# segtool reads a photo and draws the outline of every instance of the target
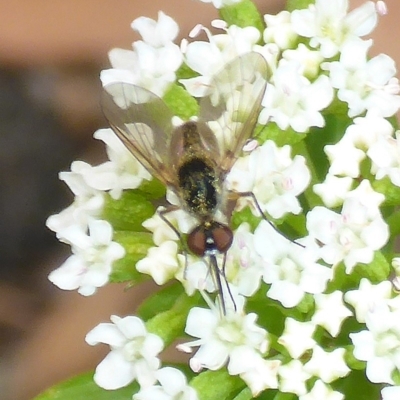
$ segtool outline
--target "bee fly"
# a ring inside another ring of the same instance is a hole
[[[106,85],[102,103],[104,113],[111,127],[124,144],[145,168],[178,196],[181,207],[197,219],[198,224],[188,235],[185,247],[198,256],[208,258],[211,275],[219,294],[222,313],[226,313],[221,277],[225,278],[224,265],[220,269],[216,257],[219,253],[224,255],[224,260],[233,240],[233,233],[228,225],[216,220],[216,211],[221,211],[227,217],[227,206],[232,197],[224,186],[225,179],[239,155],[245,143],[251,136],[256,125],[266,87],[267,65],[265,59],[258,53],[252,52],[238,57],[224,67],[210,82],[210,95],[200,99],[198,120],[186,122],[176,128],[172,124],[173,114],[162,99],[146,89],[132,84],[118,83]],[[172,206],[159,213],[165,222],[174,230],[182,241],[180,234],[164,215],[178,207]],[[227,288],[230,295],[229,286],[226,281]]]

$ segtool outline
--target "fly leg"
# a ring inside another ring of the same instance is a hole
[[[306,247],[301,244],[290,238],[278,229],[267,217],[262,210],[258,202],[256,197],[253,192],[241,192],[229,191],[229,195],[234,199],[240,197],[249,197],[252,199],[253,203],[263,219],[278,233],[284,237],[286,239],[292,243],[293,243],[303,248]]]
[[[166,208],[160,211],[157,211],[161,219],[174,231],[178,238],[180,242],[183,253],[184,253],[185,259],[184,277],[186,280],[186,273],[188,265],[188,251],[187,246],[180,232],[176,228],[168,219],[165,215],[171,212],[182,209],[180,207],[173,205],[171,205]]]
[[[224,252],[223,259],[223,263],[222,268],[218,268],[218,262],[214,254],[209,254],[210,267],[211,275],[215,286],[218,292],[220,303],[220,310],[222,315],[226,316],[226,304],[224,294],[223,286],[221,276],[223,277],[227,291],[232,302],[235,312],[237,311],[237,307],[235,301],[225,274],[225,266],[227,254]]]

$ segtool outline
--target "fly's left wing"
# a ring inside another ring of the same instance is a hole
[[[170,146],[174,129],[172,123],[173,114],[161,98],[146,89],[132,84],[122,83],[116,83],[105,86],[102,99],[102,105],[103,111],[112,129],[134,156],[154,177],[158,179],[166,186],[176,187],[176,178],[170,169]]]

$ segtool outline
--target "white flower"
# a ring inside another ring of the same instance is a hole
[[[375,144],[370,147],[367,153],[373,163],[370,171],[375,174],[377,180],[381,179],[385,176],[388,176],[392,183],[397,186],[400,186],[400,132],[396,132],[396,138],[390,137],[391,136],[380,137]]]
[[[367,312],[365,316],[366,325],[368,330],[364,330],[357,333],[349,334],[354,346],[354,355],[357,359],[362,360],[367,362],[366,374],[369,380],[374,383],[386,383],[393,384],[392,372],[400,370],[400,310],[387,301],[387,304],[380,302]]]
[[[303,364],[298,360],[292,360],[288,363],[283,365],[279,369],[280,382],[279,383],[279,389],[283,392],[287,392],[294,393],[299,396],[307,393],[305,382],[311,377],[311,374],[306,371]]]
[[[158,21],[156,21],[146,17],[140,17],[134,20],[131,25],[132,29],[137,31],[142,37],[145,42],[150,45],[156,48],[158,47],[162,47],[175,40],[179,32],[179,27],[177,23],[170,17],[161,11],[158,11]]]
[[[300,43],[297,48],[292,50],[290,49],[284,51],[282,55],[283,59],[289,62],[292,61],[296,61],[300,64],[301,68],[301,73],[309,79],[315,79],[318,75],[320,71],[320,66],[323,60],[322,54],[318,51],[311,50],[306,46],[304,44]]]
[[[327,174],[324,182],[313,186],[313,190],[322,200],[327,207],[332,208],[336,207],[342,204],[347,194],[351,190],[353,179],[349,177],[338,177],[331,174]]]
[[[215,8],[219,9],[225,6],[227,6],[241,2],[243,0],[199,0],[205,3],[211,3],[213,4]]]
[[[176,276],[181,268],[177,255],[178,247],[177,243],[174,241],[165,241],[158,247],[153,247],[149,249],[146,257],[142,259],[136,264],[136,268],[139,272],[151,275],[155,282],[160,286]]]
[[[101,323],[89,332],[86,336],[86,342],[90,345],[96,345],[100,343],[108,344],[112,348],[110,352],[97,367],[95,372],[94,379],[97,384],[104,389],[111,390],[121,388],[136,380],[144,387],[151,385],[155,382],[156,378],[155,372],[159,368],[160,360],[156,357],[163,349],[163,343],[160,337],[152,333],[148,333],[144,324],[138,317],[130,316],[122,318],[114,315],[110,318],[113,323]]]
[[[258,351],[241,346],[232,351],[231,360],[228,366],[228,372],[232,375],[239,375],[246,383],[250,389],[253,396],[257,396],[261,392],[266,389],[278,387],[278,383],[277,374],[282,361],[276,360],[267,360],[261,357]]]
[[[386,144],[393,142],[393,126],[376,111],[368,111],[367,116],[355,118],[352,123],[346,130],[341,140],[337,144],[325,146],[324,150],[328,157],[331,165],[329,171],[329,175],[339,175],[356,178],[360,175],[360,164],[367,154],[373,161],[376,159],[377,163],[373,163],[370,171],[381,178],[383,172],[388,170],[378,168],[379,165],[388,165],[387,160],[393,161],[393,157],[388,157],[389,153],[393,155],[396,151],[390,146]]]
[[[380,349],[377,348],[377,344],[375,339],[373,333],[367,330],[364,330],[357,333],[352,333],[349,335],[355,347],[354,352],[354,357],[360,360],[367,361],[367,366],[366,373],[369,380],[375,383],[383,382],[392,384],[394,383],[391,377],[391,374],[393,370],[393,363],[387,358],[380,357]],[[391,345],[389,349],[384,349],[386,352],[394,349]]]
[[[354,199],[358,201],[366,210],[367,215],[371,218],[374,218],[380,214],[379,206],[385,201],[385,196],[381,193],[377,192],[373,189],[369,180],[365,179],[360,182],[360,183],[355,189],[347,193],[346,199]]]
[[[367,57],[367,52],[372,43],[372,40],[364,41],[360,39],[354,39],[349,41],[343,46],[340,61],[336,61],[329,64],[330,77],[333,87],[338,89],[338,98],[348,103],[348,115],[352,117],[359,115],[366,110],[376,110],[384,117],[388,117],[394,115],[398,110],[400,106],[400,96],[398,96],[400,89],[397,78],[394,78],[396,71],[394,60],[385,54],[381,54],[368,60]]]
[[[266,29],[264,30],[263,37],[265,43],[276,43],[280,49],[287,49],[293,46],[297,38],[297,34],[293,30],[291,23],[291,15],[289,11],[284,10],[275,15],[264,15],[264,20],[266,25]]]
[[[349,309],[344,304],[342,298],[342,292],[338,291],[328,294],[316,294],[314,297],[316,305],[316,310],[312,318],[312,322],[323,327],[334,337],[336,337],[340,331],[340,328],[344,319],[352,315]]]
[[[142,224],[144,227],[153,233],[153,240],[156,245],[160,245],[167,240],[173,240],[175,241],[180,239],[180,234],[187,234],[196,226],[197,220],[190,214],[183,209],[182,209],[178,198],[172,190],[167,190],[166,198],[168,202],[172,204],[171,211],[169,211],[169,204],[165,207],[159,207],[154,215]],[[159,213],[164,213],[162,218]],[[170,225],[172,225],[176,230],[172,229]],[[174,206],[179,206],[176,210]]]
[[[279,337],[278,342],[284,346],[288,351],[291,356],[296,359],[303,355],[306,350],[313,348],[316,342],[312,337],[314,332],[316,328],[315,324],[309,321],[307,322],[301,322],[289,317],[285,321],[285,328],[283,334]]]
[[[378,284],[374,285],[366,278],[362,278],[360,282],[359,289],[350,291],[345,294],[344,298],[346,302],[354,307],[357,320],[362,323],[365,323],[365,318],[368,312],[374,310],[381,302],[386,303],[387,300],[391,298],[392,288],[392,284],[388,281],[383,281]]]
[[[133,84],[144,88],[160,96],[164,94],[170,83],[174,82],[176,77],[175,73],[182,63],[183,57],[179,47],[171,41],[175,39],[177,32],[177,26],[171,18],[160,12],[158,22],[142,17],[132,23],[133,28],[138,31],[143,37],[145,41],[136,41],[133,45],[133,50],[114,49],[110,51],[109,56],[110,62],[113,68],[102,71],[100,76],[103,86],[117,82],[121,82]]]
[[[164,242],[170,240],[175,241],[179,238],[176,233],[161,217],[158,211],[150,218],[146,220],[141,225],[153,233],[153,241],[158,247]],[[169,222],[175,227],[175,219],[173,216],[177,211],[173,211],[169,213],[167,217]]]
[[[267,43],[263,45],[257,45],[257,44],[253,46],[253,51],[254,51],[261,54],[265,59],[267,63],[268,67],[269,70],[273,73],[277,68],[279,61],[281,58],[280,50],[278,46],[274,43]]]
[[[192,69],[201,75],[197,77],[188,79],[181,79],[180,81],[191,95],[197,97],[201,97],[207,95],[212,92],[212,87],[210,86],[211,80],[221,69],[225,65],[240,55],[250,52],[259,39],[260,33],[256,28],[251,26],[243,28],[233,25],[228,28],[224,28],[227,34],[212,35],[208,29],[199,25],[193,33],[194,35],[202,30],[207,34],[209,42],[201,41],[195,41],[187,45],[184,51],[186,64]]]
[[[133,396],[133,400],[197,400],[198,398],[196,391],[187,384],[186,378],[180,370],[170,367],[165,367],[155,372],[155,376],[160,385],[155,385],[150,387],[142,388],[138,393]]]
[[[262,104],[265,108],[261,112],[259,118],[259,124],[266,124],[270,119],[276,123],[280,129],[285,130],[290,126],[297,132],[301,133],[307,131],[311,126],[323,127],[325,123],[324,119],[320,112],[330,104],[333,98],[333,90],[328,77],[324,75],[320,75],[312,84],[301,72],[303,67],[296,61],[280,63],[272,78],[272,82],[267,87]]]
[[[342,213],[338,214],[326,208],[317,206],[307,214],[307,228],[311,236],[319,241],[322,245],[320,250],[322,259],[329,264],[335,265],[343,260],[346,267],[346,273],[351,273],[355,265],[359,262],[367,264],[373,260],[374,255],[374,251],[378,250],[385,245],[389,237],[388,227],[381,215],[377,206],[371,207],[365,203],[367,200],[361,196],[350,196],[348,195],[343,204]]]
[[[400,396],[400,386],[393,386],[391,387],[386,387],[381,390],[382,400],[398,400]]]
[[[339,142],[333,145],[325,145],[324,150],[328,157],[331,165],[329,169],[329,174],[347,176],[353,178],[357,178],[360,174],[360,163],[365,158],[365,154],[362,150],[358,149],[348,137],[344,136]]]
[[[211,271],[212,266],[206,258],[201,259],[200,258],[189,255],[178,255],[181,265],[187,265],[187,267],[180,270],[178,272],[175,276],[183,285],[187,294],[191,295],[196,291],[194,290],[204,291],[211,294],[217,290]],[[230,302],[231,298],[229,292],[226,291],[225,279],[221,276],[224,295],[225,306],[231,304]],[[216,256],[218,268],[221,268],[223,264],[223,257]],[[230,292],[235,291],[234,287],[230,284]]]
[[[332,390],[330,387],[320,380],[317,380],[314,385],[311,391],[307,394],[300,396],[299,400],[342,400],[344,399],[344,395],[338,392]]]
[[[318,255],[313,251],[291,242],[280,234],[266,221],[261,221],[254,234],[254,245],[257,252],[264,260],[264,268],[263,281],[272,285],[267,293],[268,297],[280,301],[284,307],[294,307],[301,301],[305,293],[319,293],[323,292],[326,286],[327,282],[331,277],[331,269],[317,263]]]
[[[149,173],[129,151],[111,129],[100,129],[94,133],[94,137],[103,141],[107,146],[107,153],[110,161],[104,163],[94,167],[88,166],[82,172],[85,182],[92,188],[103,191],[109,191],[111,196],[115,199],[119,199],[124,189],[134,189],[140,186],[143,179],[150,180],[151,176]]]
[[[155,48],[143,42],[139,41],[134,43],[134,51],[129,51],[118,49],[111,50],[109,54],[110,61],[113,67],[113,69],[103,70],[100,75],[103,86],[118,82],[133,84],[144,88],[161,97],[166,91],[169,85],[174,82],[176,77],[175,73],[181,64],[183,56],[178,46],[172,43],[170,43],[164,47],[160,48]],[[122,58],[121,54],[127,59],[126,64],[135,66],[131,69],[118,67],[114,60]]]
[[[321,378],[325,383],[329,383],[344,376],[348,375],[351,370],[346,364],[344,360],[345,353],[345,349],[341,348],[337,348],[331,352],[324,351],[321,347],[316,345],[313,349],[313,353],[311,358],[304,366],[305,371],[306,371],[312,375]]]
[[[104,286],[108,282],[112,267],[113,262],[121,258],[125,255],[125,249],[119,244],[112,241],[112,227],[107,221],[97,220],[93,220],[89,222],[89,235],[84,231],[76,226],[64,231],[64,240],[71,244],[73,255],[68,258],[60,267],[50,273],[48,278],[53,283],[60,288],[66,290],[73,290],[78,289],[79,293],[86,296],[91,295],[96,291],[96,288]]]
[[[261,258],[255,251],[253,241],[254,235],[250,231],[250,226],[246,223],[242,223],[235,232],[233,242],[227,254],[226,258],[225,273],[227,280],[237,288],[239,294],[246,296],[251,296],[258,290],[263,272],[263,262]]]
[[[287,145],[279,149],[272,140],[268,140],[261,146],[252,151],[249,156],[237,160],[226,180],[227,187],[232,190],[239,193],[253,192],[261,209],[269,214],[274,218],[280,218],[287,213],[299,214],[301,210],[300,204],[297,198],[307,187],[310,181],[310,172],[305,163],[305,159],[301,156],[290,157],[291,148]],[[238,203],[241,207],[248,205],[255,207],[252,197],[240,197]]]
[[[187,320],[185,331],[189,335],[200,338],[198,340],[191,342],[185,344],[191,347],[200,346],[194,357],[191,360],[191,365],[195,370],[199,370],[203,368],[214,370],[220,369],[227,361],[230,356],[229,363],[234,361],[231,356],[231,352],[237,347],[242,346],[245,348],[258,350],[261,354],[267,350],[268,342],[266,338],[266,331],[254,324],[257,317],[254,313],[246,315],[241,312],[243,304],[237,303],[238,312],[231,312],[222,318],[217,309],[207,309],[196,307],[190,310]]]
[[[46,224],[52,231],[56,232],[57,237],[60,241],[64,241],[64,232],[70,230],[72,226],[82,230],[87,228],[88,222],[94,217],[98,217],[101,213],[104,203],[104,193],[89,186],[84,178],[84,173],[87,163],[76,161],[71,164],[71,172],[60,172],[59,176],[60,180],[64,181],[74,194],[74,202],[68,207],[57,214],[51,216],[47,219]]]
[[[190,310],[184,332],[199,339],[179,347],[188,351],[192,347],[199,346],[198,352],[190,359],[190,367],[196,372],[204,368],[215,370],[219,369],[228,362],[228,372],[232,375],[239,375],[247,382],[254,395],[267,388],[277,388],[277,382],[276,377],[279,361],[268,361],[263,359],[263,354],[267,351],[268,343],[265,330],[256,325],[256,314],[252,313],[247,315],[243,313],[243,297],[237,297],[235,300],[237,311],[229,310],[223,317],[217,308],[205,309],[196,307]]]
[[[389,121],[381,116],[376,110],[372,111],[368,111],[365,117],[360,117],[354,118],[353,123],[346,130],[344,136],[351,141],[352,144],[365,152],[381,138],[392,137],[394,131],[393,127]]]
[[[348,6],[348,0],[333,1],[329,0],[316,0],[315,5],[311,5],[306,9],[292,11],[292,22],[293,30],[301,36],[311,38],[310,43],[311,47],[318,47],[325,58],[330,58],[336,55],[347,41],[357,37],[369,34],[374,28],[377,22],[377,15],[374,3],[369,1],[347,14]]]

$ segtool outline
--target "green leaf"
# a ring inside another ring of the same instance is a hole
[[[260,288],[255,295],[249,298],[246,307],[246,312],[254,312],[258,315],[257,324],[265,328],[269,333],[278,337],[282,334],[284,328],[286,316],[289,315],[296,318],[294,309],[285,309],[279,302],[266,297],[266,292],[269,286],[264,283],[262,283]]]
[[[324,151],[324,147],[329,144],[336,144],[342,137],[347,128],[352,122],[346,115],[327,114],[325,117],[325,127],[321,128],[315,127],[311,127],[305,139],[305,144],[307,149],[308,155],[307,159],[308,165],[313,165],[312,169],[316,172],[318,181],[324,181],[329,167],[329,161]]]
[[[366,365],[366,361],[361,361],[355,358],[353,353],[354,347],[353,345],[344,346],[346,351],[344,356],[344,360],[351,370],[365,370]]]
[[[145,230],[142,225],[143,221],[153,216],[155,212],[155,208],[151,202],[147,198],[144,194],[137,190],[128,190],[123,192],[121,198],[117,200],[113,199],[111,196],[107,195],[106,198],[102,217],[113,225],[114,230],[141,231]]]
[[[190,117],[198,115],[198,111],[199,107],[197,101],[181,86],[177,84],[172,84],[164,95],[163,99],[167,105],[175,115],[185,120],[189,120]]]
[[[302,237],[307,235],[306,224],[306,219],[305,214],[294,215],[294,214],[289,213],[284,216],[284,221],[278,229],[284,231],[288,238],[295,238]]]
[[[273,140],[277,146],[292,145],[298,143],[304,139],[306,135],[299,133],[295,132],[293,129],[289,128],[285,130],[280,129],[274,122],[270,122],[265,125],[258,125],[255,130],[254,134],[254,138],[258,140],[261,143],[263,143],[267,140]]]
[[[243,389],[238,395],[233,398],[233,400],[249,400],[253,399],[253,396],[250,389],[247,387]]]
[[[291,393],[287,393],[281,392],[278,391],[271,399],[272,400],[297,400],[298,398],[297,396]]]
[[[245,208],[237,212],[233,213],[231,220],[231,228],[235,230],[236,229],[243,223],[248,223],[250,226],[251,231],[254,231],[260,222],[260,217],[258,217],[254,216],[250,208],[251,207],[245,207]]]
[[[146,276],[137,271],[135,267],[137,262],[146,256],[149,248],[154,246],[152,238],[152,234],[145,232],[114,231],[113,239],[123,246],[126,252],[125,257],[113,263],[113,270],[109,280],[112,282],[141,281],[145,279]]]
[[[146,321],[154,317],[159,313],[166,311],[172,308],[177,300],[182,294],[183,289],[181,282],[176,281],[164,286],[159,290],[155,293],[145,299],[141,305],[137,308],[137,314],[142,320]]]
[[[380,385],[371,383],[366,377],[364,370],[356,371],[352,370],[348,376],[344,379],[340,379],[331,383],[333,389],[343,393],[346,400],[365,400],[380,399],[380,391],[383,387]]]
[[[166,311],[158,313],[152,318],[146,322],[146,327],[148,331],[157,335],[163,339],[165,346],[167,346],[176,339],[184,335],[184,330],[186,323],[187,316],[190,310],[198,301],[198,296],[189,297],[184,293],[176,299],[172,308]],[[161,305],[163,301],[162,297],[159,297]],[[183,289],[181,285],[181,292]]]
[[[262,33],[265,27],[263,19],[257,8],[253,2],[249,0],[244,0],[238,3],[223,7],[219,10],[220,18],[227,22],[229,26],[234,25],[244,28],[250,26],[255,27]]]
[[[358,275],[362,277],[368,278],[372,283],[378,283],[388,279],[390,271],[390,265],[384,256],[379,250],[374,253],[374,257],[371,263],[367,264],[357,264],[354,269],[353,273]]]
[[[400,187],[396,186],[392,183],[388,177],[384,177],[383,179],[379,180],[374,180],[371,182],[373,189],[380,193],[384,194],[385,198],[384,205],[387,206],[396,206],[400,205]]]
[[[397,211],[395,212],[387,218],[386,222],[388,223],[390,231],[390,235],[393,237],[394,237],[400,234],[400,211]]]
[[[156,179],[151,179],[150,181],[146,180],[143,181],[141,185],[137,190],[138,193],[140,193],[144,194],[147,198],[152,199],[159,199],[163,197],[165,197],[166,189],[166,188],[161,182]]]
[[[181,79],[188,79],[199,76],[199,74],[190,68],[187,64],[183,63],[180,67],[176,72],[176,81],[178,81]]]
[[[292,11],[296,9],[303,9],[308,8],[309,5],[315,3],[315,0],[287,0],[285,9],[289,11]]]
[[[245,385],[243,381],[237,376],[232,376],[224,369],[216,371],[204,371],[191,380],[190,384],[197,392],[200,400],[231,400]]]
[[[78,376],[58,384],[48,389],[33,400],[132,400],[132,395],[138,391],[139,387],[137,383],[133,383],[121,389],[109,391],[110,390],[105,390],[96,385],[93,379],[93,372],[89,372]]]
[[[360,280],[360,275],[353,273],[348,275],[345,270],[345,266],[343,261],[334,267],[334,275],[332,280],[328,282],[327,286],[326,293],[331,293],[336,290],[346,291],[351,289],[358,288]]]

